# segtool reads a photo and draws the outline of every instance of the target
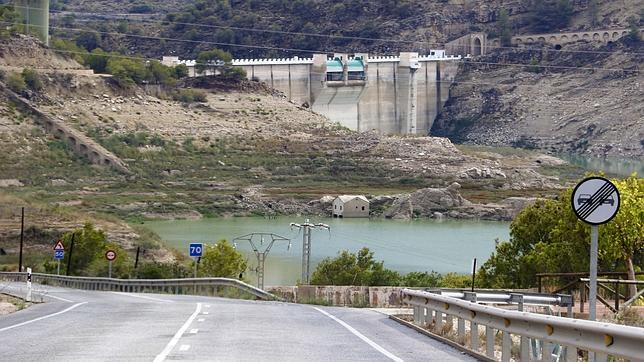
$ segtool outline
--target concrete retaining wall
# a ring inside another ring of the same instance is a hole
[[[305,303],[326,304],[336,306],[372,307],[376,308],[401,307],[402,305],[400,298],[401,287],[372,287],[350,286],[277,286],[265,288],[267,291],[290,302]]]

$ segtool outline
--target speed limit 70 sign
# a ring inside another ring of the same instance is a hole
[[[189,246],[189,256],[192,257],[201,257],[203,252],[203,244],[201,243],[191,243]]]

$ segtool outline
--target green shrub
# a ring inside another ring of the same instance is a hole
[[[21,74],[15,73],[11,73],[8,77],[6,82],[8,87],[13,91],[17,93],[21,93],[25,91],[27,89],[27,85],[24,80],[24,79]]]
[[[22,72],[22,76],[28,88],[34,91],[39,91],[43,89],[43,84],[39,74],[32,68],[24,68]]]
[[[173,99],[180,102],[187,103],[200,102],[202,103],[207,101],[207,96],[205,92],[199,90],[191,89],[180,89],[173,94]]]

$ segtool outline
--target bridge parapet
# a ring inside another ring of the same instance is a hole
[[[433,327],[437,332],[457,318],[457,332],[460,345],[465,346],[466,334],[465,321],[469,321],[469,349],[473,352],[479,354],[479,325],[485,329],[485,358],[496,360],[495,347],[496,331],[502,331],[501,354],[501,361],[510,361],[513,343],[511,335],[520,336],[520,360],[556,360],[577,361],[577,349],[585,350],[596,354],[596,360],[607,360],[607,355],[641,361],[641,347],[644,343],[644,328],[639,328],[600,322],[582,320],[503,309],[477,303],[477,293],[463,292],[463,299],[450,295],[444,295],[423,291],[404,289],[401,293],[401,299],[413,307],[415,325],[425,328]],[[519,300],[524,301],[524,296],[512,295],[515,304]]]

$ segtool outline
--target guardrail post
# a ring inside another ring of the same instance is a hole
[[[529,361],[529,342],[528,338],[521,335],[520,338],[520,357],[521,361]],[[518,311],[524,311],[524,299],[523,301],[524,296],[522,294],[514,293],[510,293],[510,302],[517,304]]]
[[[595,362],[607,362],[608,358],[609,357],[605,354],[601,353],[595,353]]]
[[[427,317],[426,312],[427,314],[427,308],[423,307],[421,307],[420,321],[420,325],[421,327],[425,327],[427,324]]]
[[[494,354],[494,345],[495,341],[494,334],[494,329],[490,326],[486,326],[486,356],[487,356],[494,359],[495,355]]]
[[[567,345],[569,346],[565,346],[566,350],[565,357],[565,361],[570,362],[576,362],[578,359],[577,352],[577,348],[573,346]]]
[[[552,343],[546,341],[542,341],[541,345],[542,347],[542,362],[551,362],[553,361],[552,356]]]
[[[470,348],[474,351],[478,352],[479,343],[479,339],[478,324],[474,320],[470,320]],[[477,300],[476,292],[469,292],[465,291],[463,299],[471,302],[476,304]]]
[[[512,340],[509,332],[503,331],[502,334],[502,362],[508,362],[512,359],[511,358]]]
[[[457,323],[457,330],[459,341],[460,344],[465,345],[465,322],[463,318],[459,317],[458,316]]]

